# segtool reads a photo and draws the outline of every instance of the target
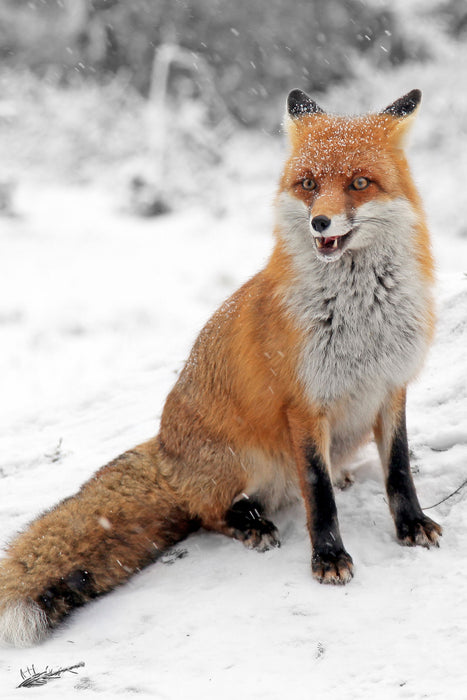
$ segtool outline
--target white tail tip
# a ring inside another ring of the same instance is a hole
[[[26,599],[4,604],[4,608],[0,608],[0,640],[5,644],[12,645],[18,647],[26,647],[31,646],[40,642],[46,637],[49,629],[45,612],[39,606],[39,605],[30,599]]]

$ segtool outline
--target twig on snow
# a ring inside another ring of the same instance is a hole
[[[461,491],[467,484],[467,479],[465,479],[462,483],[457,489],[447,496],[438,502],[430,506],[422,508],[425,510],[433,508],[441,504],[449,499]]]
[[[75,668],[84,667],[85,663],[83,661],[66,668],[61,668],[54,671],[47,666],[44,671],[37,673],[33,664],[30,669],[28,666],[25,672],[20,668],[20,673],[23,680],[16,688],[25,687],[35,687],[44,685],[51,680],[59,678],[63,673],[67,672],[76,673]]]

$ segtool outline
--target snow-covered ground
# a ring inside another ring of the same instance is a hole
[[[244,549],[239,543],[217,535],[198,533],[118,590],[79,611],[42,646],[26,650],[0,649],[0,698],[18,697],[19,668],[65,667],[84,660],[86,667],[31,692],[37,697],[204,699],[305,700],[325,694],[329,700],[420,698],[467,699],[467,529],[466,488],[428,512],[445,527],[440,549],[402,548],[396,541],[375,449],[370,444],[353,464],[357,480],[351,490],[337,494],[342,535],[356,565],[355,578],[346,588],[319,586],[310,575],[310,546],[300,503],[275,516],[283,547],[262,554]],[[226,170],[224,214],[196,205],[153,220],[136,219],[119,212],[116,190],[23,183],[16,196],[16,217],[0,219],[0,263],[1,489],[0,530],[1,546],[38,513],[70,494],[103,463],[156,432],[163,402],[199,329],[222,300],[264,263],[271,248],[272,201],[282,150],[275,140],[253,135],[236,147],[235,178]],[[415,479],[422,506],[429,507],[455,491],[467,477],[467,231],[465,221],[465,144],[441,134],[441,109],[450,110],[426,80],[429,91],[415,129],[411,159],[429,213],[438,265],[439,324],[436,339],[424,371],[409,393],[408,425]],[[424,79],[420,68],[411,83],[402,86],[400,76],[386,82],[366,107],[386,104]]]

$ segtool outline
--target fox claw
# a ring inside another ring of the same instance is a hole
[[[312,559],[312,575],[321,583],[340,585],[348,583],[353,577],[353,562],[351,556],[344,550],[337,552],[318,553],[314,553]]]
[[[433,547],[439,547],[439,539],[442,535],[442,530],[441,526],[427,516],[423,514],[421,517],[409,522],[402,523],[397,529],[398,538],[401,544],[408,546],[422,546],[428,548]]]
[[[260,519],[262,520],[257,522],[255,528],[250,529],[245,532],[239,532],[236,536],[247,548],[256,550],[262,552],[266,551],[272,548],[276,548],[280,547],[280,542],[278,532],[273,523],[264,519]]]

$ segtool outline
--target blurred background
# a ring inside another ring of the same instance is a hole
[[[242,153],[249,162],[266,142],[251,139],[279,134],[285,98],[291,88],[300,87],[337,111],[356,111],[382,107],[397,97],[393,89],[429,88],[430,108],[446,121],[448,131],[465,134],[466,112],[465,97],[458,102],[466,81],[467,3],[463,0],[253,0],[2,0],[0,6],[0,211],[14,210],[14,189],[25,180],[59,180],[63,183],[118,182],[121,205],[140,216],[156,215],[180,206],[180,190],[185,203],[201,196],[223,167],[232,167],[232,153]],[[427,143],[441,138],[436,122],[424,136]]]

